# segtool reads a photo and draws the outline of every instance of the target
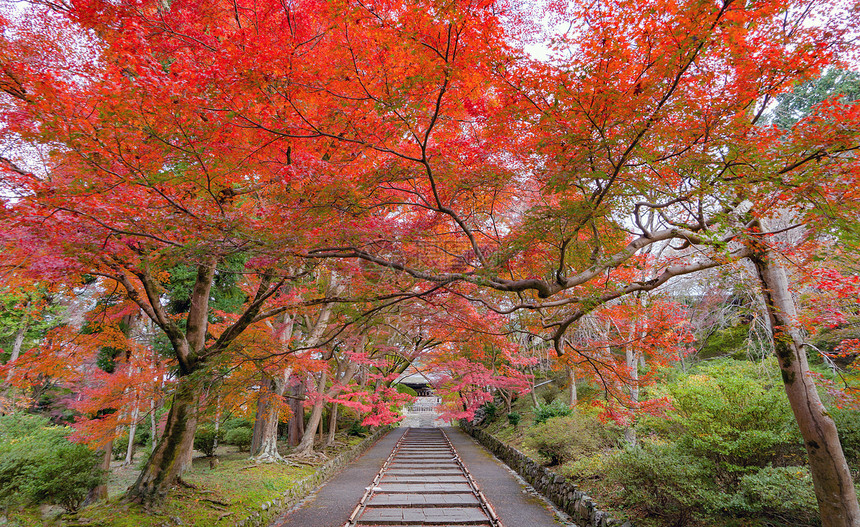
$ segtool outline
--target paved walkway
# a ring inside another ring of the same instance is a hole
[[[494,527],[491,516],[495,514],[482,496],[444,432],[438,428],[409,428],[402,436],[391,455],[374,480],[373,485],[352,516],[355,520],[347,525],[351,527],[446,525],[454,526],[469,525],[484,527]]]
[[[391,453],[396,443],[407,429],[401,428],[389,433],[361,457],[338,474],[297,509],[278,518],[272,523],[270,527],[342,527]],[[458,429],[445,427],[445,432],[471,474],[505,527],[559,527],[555,515],[525,489],[503,464]],[[436,486],[459,485],[459,482],[436,480],[447,476],[440,474],[433,475],[434,481],[423,483],[428,488],[418,491],[424,498],[415,497],[414,467],[402,466],[404,482],[390,481],[388,489],[397,491],[397,484],[409,485],[408,493],[392,492],[378,496],[382,501],[390,500],[391,510],[399,510],[399,506],[421,499],[437,500],[439,491],[445,489]],[[389,525],[408,526],[417,525],[452,525],[452,523],[438,523],[435,516],[415,513],[416,517],[404,522],[383,521]],[[464,493],[454,492],[449,498],[455,500],[468,499]],[[476,517],[475,521],[483,520]]]

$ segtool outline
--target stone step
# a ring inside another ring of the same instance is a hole
[[[473,507],[388,508],[367,508],[359,519],[359,525],[416,525],[451,526],[488,524],[489,520],[482,509]]]
[[[463,474],[457,475],[452,474],[450,475],[391,475],[386,473],[380,481],[380,483],[464,483],[468,483],[467,478]]]
[[[462,471],[458,467],[454,466],[446,468],[442,467],[422,466],[423,467],[407,468],[391,468],[385,472],[386,475],[399,476],[408,476],[412,475],[420,477],[423,476],[436,476],[457,475],[461,475]]]
[[[421,455],[417,454],[401,455],[397,454],[391,459],[394,461],[398,461],[402,462],[407,461],[418,459],[426,459],[439,461],[450,460],[455,458],[454,454],[450,453],[444,455]]]
[[[445,494],[426,493],[424,494],[374,494],[368,502],[368,507],[437,507],[480,506],[479,500],[473,493]]]
[[[455,483],[386,483],[382,480],[377,486],[377,493],[423,493],[446,494],[471,493],[473,489],[466,483],[461,484]]]

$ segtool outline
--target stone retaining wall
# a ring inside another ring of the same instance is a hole
[[[261,510],[253,513],[236,523],[236,527],[263,527],[269,524],[272,519],[286,511],[298,503],[313,491],[318,486],[327,480],[344,467],[356,459],[375,443],[379,438],[392,429],[391,427],[382,427],[351,448],[342,452],[322,465],[310,476],[298,482],[280,497],[261,504]]]
[[[468,421],[460,420],[460,428],[469,434],[522,477],[538,491],[571,517],[581,527],[634,527],[629,521],[623,523],[610,517],[606,512],[600,510],[589,496],[578,490],[576,485],[568,482],[563,476],[552,473],[543,466],[512,447],[506,445],[488,433],[471,425]]]

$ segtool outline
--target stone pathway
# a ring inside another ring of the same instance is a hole
[[[275,519],[269,527],[343,527],[381,469],[390,458],[396,444],[409,428],[398,428],[388,434],[362,456],[311,495],[300,505]],[[480,488],[494,508],[505,527],[559,527],[568,523],[560,522],[554,512],[535,496],[533,489],[519,479],[504,465],[464,433],[455,428],[448,427],[443,430]],[[475,503],[464,493],[428,492],[410,496],[404,493],[391,492],[379,504],[387,500],[393,506],[406,503],[415,504],[419,499],[428,505],[414,508],[429,508],[444,499],[443,505],[460,505],[457,499]],[[404,464],[388,475],[408,477],[420,475],[419,469],[426,475],[440,478],[461,474],[450,470],[443,474],[433,474],[432,471],[450,467],[414,467]],[[439,484],[452,482],[440,480],[430,483],[422,480],[422,484]],[[401,522],[398,527],[411,525]],[[448,522],[445,526],[458,526]]]
[[[439,428],[410,428],[401,436],[390,455],[353,512],[346,526],[350,527],[393,526],[400,527],[441,526],[452,527],[465,525],[487,527],[502,527],[494,510],[480,491],[445,433]]]

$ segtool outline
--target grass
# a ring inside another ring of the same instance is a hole
[[[84,508],[75,515],[59,515],[60,508],[32,508],[7,512],[5,525],[0,515],[0,526],[52,527],[85,525],[93,527],[162,527],[183,525],[230,526],[260,510],[263,504],[282,497],[284,493],[314,473],[319,464],[294,466],[281,463],[269,464],[257,464],[249,460],[248,452],[238,452],[232,447],[219,447],[218,453],[219,465],[210,469],[210,458],[198,456],[192,460],[192,466],[183,476],[184,485],[175,487],[158,510],[145,510],[138,505],[124,503],[120,500],[127,487],[134,483],[139,471],[135,463],[129,467],[122,467],[117,463],[113,464],[108,484],[109,500]],[[361,442],[363,438],[342,436],[336,446],[324,452],[330,457]],[[145,454],[139,454],[138,463]]]
[[[121,504],[117,496],[107,502],[86,508],[77,515],[77,523],[94,526],[141,527],[153,527],[176,524],[177,517],[184,525],[231,525],[253,513],[259,511],[262,504],[282,496],[284,492],[314,472],[314,466],[293,467],[282,464],[255,464],[248,460],[247,454],[234,453],[221,456],[219,467],[210,470],[208,458],[195,458],[191,469],[182,477],[188,486],[177,487],[170,495],[157,513],[147,512],[137,505]]]

